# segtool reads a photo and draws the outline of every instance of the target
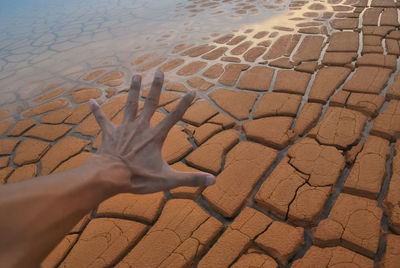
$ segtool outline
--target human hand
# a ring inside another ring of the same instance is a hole
[[[162,146],[169,131],[182,117],[196,95],[194,91],[186,94],[182,99],[175,110],[168,115],[162,122],[155,126],[150,126],[150,120],[157,108],[164,78],[164,74],[160,71],[157,71],[154,78],[149,95],[146,99],[143,109],[137,117],[139,97],[141,85],[141,76],[137,75],[133,76],[131,85],[126,104],[123,121],[121,125],[114,125],[111,121],[107,119],[99,106],[95,100],[90,100],[90,107],[102,131],[102,142],[97,152],[97,156],[105,158],[109,161],[120,161],[127,166],[132,176],[118,179],[123,191],[135,193],[149,193],[156,192],[173,188],[180,186],[204,186],[213,184],[216,178],[211,174],[200,172],[196,173],[186,172],[179,172],[172,169],[163,158],[161,152]]]

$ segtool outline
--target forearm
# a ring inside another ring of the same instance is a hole
[[[122,192],[143,193],[152,193],[170,189],[179,186],[206,186],[215,183],[215,178],[212,174],[193,172],[180,172],[172,169],[163,158],[161,150],[170,130],[182,117],[195,98],[195,92],[188,93],[184,96],[175,109],[159,123],[154,126],[149,122],[158,106],[164,76],[162,72],[156,72],[155,78],[140,114],[138,116],[138,111],[141,81],[141,76],[134,76],[128,96],[123,121],[120,125],[115,125],[109,121],[94,99],[89,102],[93,113],[102,130],[102,142],[95,157],[91,158],[81,167],[66,172],[38,178],[15,184],[0,186],[0,267],[37,267],[45,257],[83,216],[105,199]]]
[[[90,159],[81,166],[64,172],[36,178],[20,183],[0,186],[0,214],[2,218],[0,222],[0,263],[18,267],[37,266],[42,260],[72,228],[82,217],[104,200],[116,194],[122,190],[118,184],[118,180],[113,180],[109,177],[129,175],[129,171],[120,162],[106,161],[98,157]]]

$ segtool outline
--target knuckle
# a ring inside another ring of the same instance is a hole
[[[131,100],[128,100],[127,104],[126,102],[126,107],[131,107],[135,105],[136,104],[135,101]]]
[[[181,103],[182,101],[182,103],[185,107],[189,107],[191,105],[193,98],[190,96],[186,97],[186,96],[182,99]]]
[[[153,88],[157,90],[160,90],[161,89],[163,84],[163,80],[162,79],[158,79],[154,81],[153,84]]]
[[[178,108],[173,112],[177,115],[175,116],[182,117],[187,109],[186,107],[180,107]]]
[[[152,106],[157,106],[158,104],[158,99],[154,98],[155,97],[151,97],[147,99],[149,104]]]
[[[131,85],[130,89],[134,91],[136,91],[140,89],[140,83],[136,81],[133,81],[131,84]]]
[[[182,116],[180,111],[178,110],[176,110],[174,111],[170,114],[168,119],[170,119],[167,121],[175,121],[175,122],[179,120]]]
[[[187,93],[183,98],[184,101],[187,102],[191,102],[194,97],[191,93]]]
[[[106,120],[105,116],[101,113],[95,113],[95,117],[98,122],[102,122],[106,121]]]
[[[94,115],[94,117],[98,122],[101,118],[101,116],[99,115],[100,114],[95,112]]]
[[[175,117],[176,121],[180,120],[183,116],[185,114],[185,110],[180,110],[176,112]]]
[[[170,124],[173,125],[180,120],[181,116],[178,115],[180,114],[175,114],[171,116]]]
[[[163,84],[163,79],[160,77],[156,77],[154,80],[154,84],[155,86],[159,86]]]

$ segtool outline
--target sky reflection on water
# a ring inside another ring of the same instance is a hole
[[[76,0],[64,1],[59,0],[19,1],[4,0],[0,2],[0,90],[13,90],[23,84],[33,80],[50,78],[55,75],[60,75],[69,68],[78,64],[84,66],[97,59],[113,56],[118,58],[118,62],[123,65],[137,55],[146,51],[161,50],[165,52],[178,43],[188,40],[195,41],[214,32],[223,33],[241,27],[246,24],[262,21],[275,14],[276,10],[261,9],[257,14],[232,17],[231,3],[222,3],[216,10],[224,10],[223,15],[212,15],[208,12],[203,12],[192,18],[193,13],[184,11],[179,14],[176,10],[179,1],[173,0],[158,0],[154,1],[140,0],[98,0],[80,1]],[[162,35],[169,35],[165,40],[159,40]],[[183,1],[186,6],[191,1]],[[257,1],[259,6],[265,1]]]

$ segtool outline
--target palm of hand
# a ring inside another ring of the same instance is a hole
[[[148,193],[160,191],[182,186],[202,186],[209,185],[215,182],[215,176],[205,173],[199,173],[179,172],[172,169],[163,158],[161,154],[162,145],[169,131],[181,118],[192,102],[195,96],[194,92],[186,94],[182,99],[175,110],[166,117],[162,122],[155,126],[150,126],[150,120],[157,108],[160,94],[163,83],[163,72],[157,72],[154,79],[149,95],[146,100],[143,109],[137,117],[138,103],[141,85],[141,76],[135,76],[133,77],[122,124],[117,126],[110,122],[105,116],[97,103],[93,100],[90,101],[91,108],[94,115],[101,128],[103,135],[103,139],[98,151],[98,155],[117,161],[123,162],[129,169],[131,173],[130,178],[126,178],[124,182],[126,184],[125,191],[136,193]]]

